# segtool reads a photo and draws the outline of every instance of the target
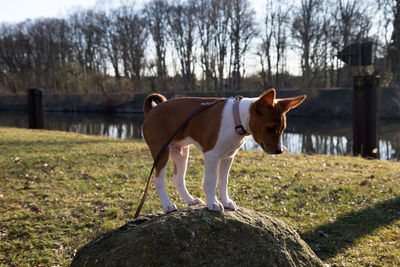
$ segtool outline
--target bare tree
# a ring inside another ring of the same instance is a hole
[[[391,31],[393,26],[396,8],[395,7],[398,1],[388,0],[376,0],[377,8],[377,10],[381,12],[381,14],[379,22],[379,30],[381,31],[383,27],[383,33],[378,31],[378,38],[383,37],[383,41],[384,41],[382,45],[384,50],[387,50],[390,44],[391,40],[391,36],[390,31]]]
[[[180,64],[182,79],[183,77],[184,90],[189,90],[190,87],[194,89],[194,50],[196,34],[195,31],[195,9],[194,0],[191,1],[175,4],[170,7],[168,19],[170,30],[170,36]]]
[[[250,6],[249,0],[232,0],[232,17],[230,23],[230,32],[231,50],[232,56],[231,56],[233,68],[232,72],[234,81],[234,90],[240,90],[241,78],[241,68],[244,63],[244,59],[247,52],[250,44],[253,39],[257,34],[253,18],[255,14],[254,10]]]
[[[399,14],[396,10],[396,6],[398,3],[398,1],[392,0],[375,0],[377,7],[377,13],[375,18],[378,18],[377,25],[378,30],[375,35],[374,39],[377,45],[376,48],[377,55],[381,58],[375,62],[376,66],[375,67],[379,72],[381,77],[380,81],[381,85],[386,85],[393,84],[396,74],[399,73],[398,68],[396,69],[395,65],[400,65],[397,63],[397,55],[393,53],[394,49],[392,40],[395,32],[394,25],[395,27],[395,16]]]
[[[232,2],[229,0],[212,0],[211,2],[213,27],[214,35],[214,39],[213,43],[215,55],[216,66],[217,72],[215,76],[218,76],[218,90],[224,90],[224,69],[226,62],[228,53],[229,33],[229,27],[231,18],[232,6]]]
[[[118,34],[122,56],[124,75],[136,83],[134,83],[138,91],[141,90],[141,74],[145,66],[144,57],[144,53],[149,35],[146,26],[148,22],[131,8],[133,7],[123,6],[119,8],[119,13],[117,19],[117,25],[116,29]]]
[[[84,48],[84,62],[85,66],[88,70],[97,71],[101,70],[101,61],[103,56],[102,45],[103,35],[104,33],[100,23],[101,19],[102,14],[96,13],[91,10],[81,13],[81,19],[79,25],[80,29],[82,33],[83,40],[81,40],[81,44]]]
[[[32,82],[32,66],[31,61],[28,57],[30,54],[30,41],[28,36],[24,33],[26,22],[13,25],[2,24],[1,30],[0,49],[0,58],[1,80],[3,82],[3,86],[13,93],[15,94],[19,94],[20,88],[23,88]]]
[[[354,42],[362,41],[362,40],[368,38],[371,21],[368,15],[368,6],[366,5],[362,6],[362,2],[355,0],[339,0],[334,7],[332,12],[332,16],[334,20],[334,24],[335,26],[334,30],[337,34],[336,33],[335,47],[337,51],[339,51],[350,44]],[[345,65],[346,73],[346,86],[350,86],[350,67]],[[339,80],[340,76],[338,74],[336,85],[339,86]]]
[[[280,74],[284,72],[285,63],[285,55],[288,45],[287,38],[288,40],[287,31],[289,20],[289,14],[290,6],[288,3],[280,1],[278,2],[272,0],[268,0],[266,6],[266,13],[264,21],[264,32],[261,36],[261,43],[257,53],[260,59],[261,69],[260,73],[264,89],[283,86],[283,80]],[[273,67],[275,70],[275,80],[273,80]],[[267,67],[265,68],[265,61]]]
[[[212,82],[214,78],[215,68],[215,51],[213,51],[212,43],[216,32],[216,28],[214,24],[215,18],[213,15],[212,4],[212,0],[200,0],[196,2],[196,23],[199,37],[200,45],[200,64],[203,71],[203,79],[205,84],[203,87],[207,90],[211,89]]]
[[[44,65],[46,62],[47,51],[49,47],[45,36],[44,36],[47,32],[46,26],[44,20],[40,20],[35,23],[29,25],[27,29],[29,38],[30,38],[31,56],[33,66],[33,70],[35,74],[35,82],[34,86],[38,88],[42,87],[47,88],[47,84],[43,83],[45,72]]]
[[[255,54],[259,57],[261,69],[259,72],[259,75],[261,80],[262,88],[265,90],[272,87],[271,84],[270,80],[268,77],[269,75],[267,74],[271,74],[270,76],[272,79],[272,73],[269,68],[266,71],[265,62],[266,61],[268,60],[267,57],[266,51],[270,51],[265,48],[265,42],[263,42],[259,45],[257,53]]]
[[[391,59],[392,71],[394,75],[394,81],[396,85],[399,85],[400,81],[400,0],[396,0],[396,4],[393,8],[393,31],[391,41],[389,48],[389,55]]]
[[[77,82],[78,92],[101,91],[104,93],[105,89],[105,76],[107,73],[106,60],[107,62],[107,52],[105,48],[106,36],[106,31],[104,23],[105,18],[105,14],[100,12],[95,12],[92,10],[84,10],[72,14],[69,19],[72,30],[72,39],[74,55],[74,60],[77,65],[73,69],[73,73]]]
[[[266,14],[264,22],[264,33],[261,37],[262,42],[258,53],[262,69],[261,70],[261,76],[263,81],[263,85],[264,89],[272,87],[272,67],[273,39],[275,32],[275,25],[277,13],[275,6],[276,2],[272,0],[268,0],[266,6]],[[265,72],[264,61],[265,59],[267,63],[267,69]]]
[[[60,19],[39,19],[27,25],[26,29],[30,43],[30,52],[28,55],[33,65],[32,69],[35,74],[35,82],[34,86],[45,88],[46,90],[55,92],[61,85],[56,80],[57,72],[60,72],[60,65],[66,62],[69,57],[68,31],[64,21]]]
[[[0,41],[0,69],[9,74],[2,78],[7,87],[10,87],[14,93],[18,93],[17,88],[24,89],[28,87],[42,87],[48,92],[52,92],[61,91],[66,89],[64,80],[66,75],[64,65],[68,63],[72,59],[70,37],[70,28],[64,19],[48,19],[28,20],[11,27],[3,25]]]
[[[329,14],[329,9],[327,5],[327,2],[324,3],[323,14],[321,32],[320,37],[321,35],[321,47],[320,49],[321,53],[320,53],[322,68],[322,81],[321,85],[325,88],[329,87],[328,86],[328,82],[332,80],[328,77],[333,74],[333,70],[329,73],[328,66],[331,57],[332,59],[336,56],[333,54],[329,54],[330,50],[330,43],[331,37],[333,34],[332,30],[332,26]],[[331,66],[333,66],[332,63]]]
[[[275,63],[275,81],[276,87],[283,87],[283,82],[279,74],[284,72],[284,64],[282,64],[284,58],[288,43],[287,42],[288,37],[287,34],[287,28],[289,20],[289,11],[291,6],[286,3],[280,1],[276,8],[276,25],[273,34],[275,45],[276,60]]]
[[[156,51],[156,64],[158,84],[158,88],[165,91],[167,87],[167,73],[166,62],[167,40],[168,35],[167,32],[167,27],[168,5],[169,7],[168,1],[162,0],[154,0],[145,6],[144,12],[147,18],[148,26],[150,32],[155,45]]]
[[[312,68],[311,59],[313,51],[312,48],[318,46],[319,41],[318,37],[320,33],[320,16],[322,0],[301,0],[301,4],[294,13],[294,18],[292,26],[292,35],[293,39],[297,42],[297,46],[301,53],[301,64],[304,87],[310,88],[312,80]]]
[[[110,15],[105,18],[103,22],[105,25],[104,46],[109,60],[113,68],[116,80],[120,88],[120,82],[121,76],[120,72],[121,52],[120,39],[118,33],[118,22],[119,10],[112,10]]]

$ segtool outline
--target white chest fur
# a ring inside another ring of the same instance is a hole
[[[214,148],[206,153],[218,158],[228,158],[233,157],[240,148],[247,140],[247,136],[242,135],[238,135],[235,130],[235,125],[232,110],[233,100],[229,99],[226,104],[222,112],[222,116],[220,129],[218,134],[218,138]],[[249,110],[250,104],[255,100],[250,98],[245,98],[241,100],[239,107],[239,113],[242,124],[246,131],[250,133],[248,125],[249,121]]]

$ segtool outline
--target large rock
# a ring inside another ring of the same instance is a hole
[[[210,212],[205,207],[195,206],[164,215],[149,215],[130,222],[121,227],[103,234],[79,249],[71,265],[74,266],[208,266],[323,266],[322,262],[291,227],[279,220],[245,208],[240,208],[236,211],[225,211],[224,213]]]

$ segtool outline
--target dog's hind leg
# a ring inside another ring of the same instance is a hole
[[[169,156],[169,151],[165,151],[160,157],[160,158],[156,166],[156,170],[155,185],[157,192],[162,203],[163,208],[165,212],[172,212],[177,210],[177,209],[176,205],[172,203],[168,195],[165,184],[166,168]]]
[[[188,206],[200,204],[205,204],[201,199],[197,198],[193,198],[187,190],[185,183],[185,177],[187,166],[188,159],[189,155],[189,146],[185,146],[171,145],[171,157],[174,163],[174,168],[173,183],[175,187],[180,194],[188,205]]]

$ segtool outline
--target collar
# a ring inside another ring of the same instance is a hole
[[[234,122],[235,128],[235,132],[239,135],[244,135],[248,134],[244,128],[242,124],[240,119],[239,108],[240,100],[243,98],[240,96],[238,96],[233,98],[234,101],[232,109]]]

